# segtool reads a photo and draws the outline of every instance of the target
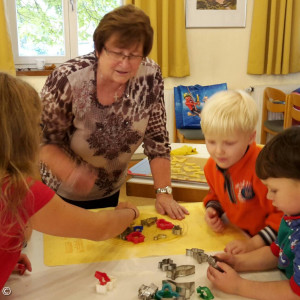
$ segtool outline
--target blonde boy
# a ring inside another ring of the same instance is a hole
[[[208,195],[203,199],[206,210],[205,219],[214,232],[222,232],[226,226],[223,216],[225,212],[229,221],[239,227],[250,235],[251,239],[244,241],[233,241],[226,245],[225,251],[235,254],[250,251],[272,243],[276,238],[279,227],[282,212],[278,211],[266,197],[267,189],[255,173],[255,162],[261,148],[255,144],[256,128],[258,117],[258,110],[255,102],[251,96],[245,92],[229,90],[217,93],[208,100],[203,109],[201,116],[201,127],[205,136],[206,146],[210,156],[204,168],[206,178],[210,188]]]
[[[220,272],[214,268],[209,267],[207,271],[207,276],[214,286],[224,292],[253,299],[273,299],[300,299],[300,189],[300,128],[295,126],[285,130],[274,137],[271,141],[267,143],[258,156],[256,164],[256,172],[259,177],[268,188],[268,200],[284,212],[276,241],[269,246],[265,246],[250,252],[234,255],[227,253],[216,254],[222,262],[218,262],[218,267],[224,271]],[[261,281],[248,280],[240,276],[237,272],[263,271],[275,268],[276,266],[283,272],[282,276],[282,280],[274,281],[266,280],[265,282]]]

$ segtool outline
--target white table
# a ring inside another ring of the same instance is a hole
[[[5,286],[9,287],[13,293],[9,296],[4,296],[1,292],[0,299],[10,299],[35,300],[39,299],[48,300],[58,300],[62,299],[67,300],[97,299],[114,300],[138,300],[138,289],[142,284],[149,285],[153,283],[161,289],[162,280],[167,279],[165,273],[158,268],[158,262],[165,258],[171,258],[177,265],[190,264],[196,265],[196,274],[177,278],[175,282],[188,282],[195,281],[195,287],[202,286],[206,286],[210,288],[216,300],[223,299],[238,300],[243,298],[225,294],[213,288],[206,277],[207,263],[198,264],[195,259],[189,256],[182,255],[166,256],[158,256],[142,258],[133,258],[128,260],[114,261],[74,265],[51,267],[45,266],[43,262],[43,245],[42,234],[34,231],[32,237],[25,251],[31,260],[33,269],[32,273],[27,272],[22,276],[15,274],[11,276]],[[95,271],[104,272],[111,276],[116,277],[116,287],[112,290],[103,295],[96,293],[95,284],[97,281],[94,277]],[[246,278],[263,281],[268,280],[281,280],[285,278],[280,271],[274,270],[274,271],[245,274],[241,275]],[[199,295],[195,292],[190,299],[192,300],[199,299]]]

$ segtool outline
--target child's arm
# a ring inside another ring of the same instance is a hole
[[[237,271],[259,271],[272,269],[276,267],[278,262],[278,258],[272,253],[270,246],[265,246],[255,250],[245,253],[234,255],[225,252],[216,254],[220,261],[225,263],[231,266]]]
[[[237,274],[236,271],[259,271],[272,269],[276,267],[278,259],[273,254],[269,246],[265,246],[254,251],[238,255],[233,255],[226,253],[221,253],[216,255],[224,262],[218,262],[218,266],[224,271],[223,273],[216,270],[215,268],[209,267],[207,271],[207,277],[213,284],[216,287],[224,292],[254,299],[300,299],[292,290],[288,280],[284,280],[275,282],[258,282],[244,279]],[[229,266],[230,264],[234,269]]]
[[[30,218],[33,229],[47,234],[66,237],[81,238],[93,240],[105,240],[116,236],[121,233],[130,225],[133,220],[139,216],[139,211],[133,204],[127,203],[122,203],[117,206],[116,209],[104,210],[97,212],[89,211],[67,203],[61,199],[56,194],[43,208],[42,208]]]
[[[253,187],[255,193],[259,199],[260,204],[261,208],[265,213],[266,216],[265,221],[265,227],[261,229],[258,233],[263,240],[265,245],[271,245],[274,240],[276,239],[280,224],[281,220],[283,216],[283,212],[278,210],[277,208],[273,206],[271,201],[267,199],[267,189],[266,187],[257,176],[254,176],[253,183]]]
[[[213,176],[211,170],[216,168],[215,162],[210,158],[209,158],[205,166],[204,165],[204,170],[206,179],[209,186],[209,191],[208,193],[203,200],[203,203],[206,210],[205,215],[205,219],[208,225],[216,232],[221,232],[224,230],[225,226],[224,222],[222,221],[221,216],[223,215],[224,211],[221,204],[218,199],[218,197],[214,189],[213,181],[214,183]]]
[[[257,235],[254,236],[247,240],[235,240],[228,243],[225,248],[224,251],[232,254],[239,254],[252,251],[256,249],[260,248],[266,245],[264,241],[261,236],[257,234]]]
[[[299,297],[293,292],[291,288],[288,280],[277,281],[263,282],[248,280],[241,277],[230,267],[224,263],[217,263],[223,269],[223,273],[210,266],[207,271],[207,276],[214,286],[226,293],[237,295],[248,298],[255,299],[266,300],[299,299]]]

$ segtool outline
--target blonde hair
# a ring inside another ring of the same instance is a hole
[[[237,130],[247,134],[255,131],[258,120],[258,108],[253,98],[246,92],[239,90],[228,90],[219,92],[210,97],[206,103],[201,113],[201,127],[204,135],[207,134],[211,134],[221,136],[231,134]]]
[[[1,186],[0,191],[0,232],[2,236],[18,238],[19,243],[18,247],[22,245],[27,214],[24,208],[24,200],[29,190],[29,187],[32,182],[29,178],[38,176],[38,155],[40,139],[40,131],[39,126],[41,110],[41,103],[37,92],[30,85],[23,81],[5,73],[0,72],[0,139],[1,143],[0,150],[0,182]],[[20,229],[13,235],[9,232],[18,225]]]

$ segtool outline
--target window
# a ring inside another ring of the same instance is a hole
[[[5,0],[7,21],[9,27],[14,55],[14,60],[17,65],[24,65],[29,66],[35,63],[35,59],[39,58],[43,58],[47,64],[57,63],[61,63],[71,58],[88,53],[93,51],[93,33],[101,18],[108,12],[118,6],[122,5],[122,0]]]

